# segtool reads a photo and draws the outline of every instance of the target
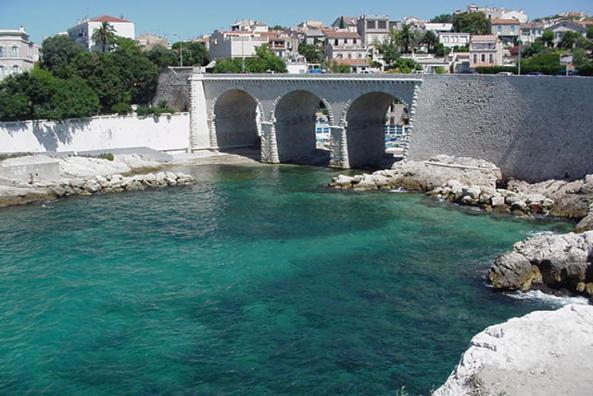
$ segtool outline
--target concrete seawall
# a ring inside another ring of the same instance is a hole
[[[506,176],[532,181],[540,181],[553,178],[560,179],[575,179],[593,173],[593,78],[539,77],[452,75],[448,76],[429,76],[424,78],[418,97],[414,134],[410,138],[409,159],[422,160],[440,154],[472,157],[488,160],[498,165]]]
[[[163,115],[159,117],[148,117],[140,118],[133,115],[127,116],[99,116],[90,118],[66,120],[62,122],[42,121],[29,121],[0,123],[0,153],[31,152],[58,152],[103,150],[124,148],[147,147],[157,150],[186,150],[188,146],[189,130],[189,113],[178,113],[171,115]]]

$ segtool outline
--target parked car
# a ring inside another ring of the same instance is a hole
[[[512,76],[515,74],[511,72],[498,72],[497,75],[502,76]]]
[[[544,76],[544,73],[540,72],[538,72],[532,71],[534,72],[530,72],[525,75],[529,76]]]

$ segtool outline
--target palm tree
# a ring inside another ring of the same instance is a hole
[[[558,47],[564,49],[573,49],[575,45],[581,36],[581,35],[576,32],[572,31],[567,31],[562,34],[562,36],[560,42],[558,43]]]
[[[112,43],[115,37],[115,29],[107,22],[103,22],[100,28],[95,31],[92,36],[93,41],[98,45],[100,45],[103,53],[107,52],[107,50]]]
[[[416,45],[416,36],[412,30],[409,25],[404,25],[401,31],[399,31],[397,37],[398,41],[401,46],[403,53],[410,53],[412,48]]]
[[[435,49],[433,48],[439,43],[438,38],[434,32],[430,30],[426,32],[422,38],[421,43],[425,45],[426,45],[428,54],[429,53],[431,53],[431,49]]]

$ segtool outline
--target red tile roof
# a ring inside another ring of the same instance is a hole
[[[363,59],[334,59],[334,60],[337,64],[341,64],[351,66],[369,66],[369,63],[367,59],[361,58]]]
[[[90,19],[90,21],[95,22],[102,22],[121,23],[128,23],[131,21],[124,19],[106,15],[102,15],[104,16],[101,16]]]

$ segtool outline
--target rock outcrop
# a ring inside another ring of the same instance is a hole
[[[535,285],[543,285],[555,289],[566,289],[572,292],[593,296],[593,230],[579,234],[573,233],[558,235],[539,235],[515,244],[512,252],[503,255],[497,258],[490,270],[488,276],[490,283],[496,288],[506,290],[529,290]]]
[[[576,231],[577,232],[593,231],[593,203],[589,208],[589,210],[588,215],[584,218],[577,224]]]
[[[339,189],[352,189],[356,191],[403,189],[410,191],[421,191],[437,198],[469,206],[476,206],[490,212],[509,213],[521,216],[549,215],[579,219],[585,218],[593,201],[593,174],[584,179],[571,182],[553,180],[533,185],[525,182],[511,180],[505,188],[496,188],[502,177],[500,171],[494,164],[479,160],[446,156],[438,156],[428,161],[413,161],[396,163],[392,169],[378,171],[373,173],[354,176],[339,176],[334,178],[329,186]],[[593,217],[583,224],[583,229],[588,229]]]
[[[593,307],[585,305],[571,305],[555,311],[544,311],[534,312],[520,318],[511,319],[505,323],[489,327],[471,340],[471,346],[463,355],[459,363],[444,385],[434,392],[433,396],[516,395],[535,395],[546,396],[591,394],[593,384]]]

